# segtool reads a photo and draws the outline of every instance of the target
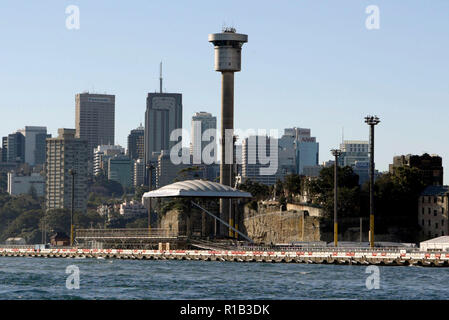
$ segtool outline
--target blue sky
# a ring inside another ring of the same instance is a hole
[[[126,135],[144,120],[146,93],[158,90],[159,62],[164,61],[164,90],[183,93],[183,127],[190,128],[191,115],[197,111],[208,111],[219,117],[220,105],[220,74],[213,71],[213,46],[206,41],[208,33],[219,32],[224,24],[231,25],[250,37],[243,50],[242,71],[235,77],[235,128],[283,128],[296,126],[310,128],[320,143],[320,162],[331,158],[329,150],[339,145],[343,126],[345,139],[368,139],[368,126],[362,121],[366,114],[376,114],[383,120],[376,130],[376,165],[379,170],[386,170],[394,155],[425,152],[441,154],[446,168],[445,183],[449,183],[448,119],[449,115],[449,0],[421,0],[321,1],[311,0],[279,1],[112,1],[108,0],[84,1],[49,0],[45,1],[1,0],[0,5],[0,95],[1,137],[27,125],[45,125],[53,135],[61,127],[74,127],[75,94],[86,90],[116,94],[116,142],[126,147]],[[67,5],[77,5],[80,10],[80,30],[68,30],[65,26]],[[367,5],[377,5],[380,10],[380,30],[365,29]]]

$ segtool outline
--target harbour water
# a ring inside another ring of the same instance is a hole
[[[368,289],[366,285],[367,279],[373,273],[366,273],[368,267],[343,265],[246,263],[166,260],[153,261],[143,260],[91,259],[0,257],[0,299],[202,299],[392,299],[449,299],[449,268],[403,267],[379,266],[379,289]],[[67,289],[66,284],[67,277],[66,268],[73,265],[79,268],[80,289]]]

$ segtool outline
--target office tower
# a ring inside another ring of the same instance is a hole
[[[47,210],[58,209],[71,209],[72,181],[72,176],[69,171],[74,169],[75,173],[74,178],[75,183],[74,194],[74,207],[75,211],[86,212],[88,196],[88,169],[87,162],[89,149],[87,140],[80,139],[75,137],[76,129],[58,129],[58,138],[49,138],[46,140],[47,144],[46,169],[46,206]]]
[[[394,174],[396,169],[400,167],[404,167],[417,168],[420,172],[422,178],[426,186],[437,185],[443,185],[443,173],[442,158],[435,154],[430,155],[425,152],[422,156],[409,154],[407,155],[395,156],[393,159],[393,164],[389,164],[389,169],[390,173]]]
[[[212,116],[212,114],[205,112],[198,112],[193,115],[191,123],[191,134],[190,153],[193,157],[194,163],[200,163],[204,161],[197,161],[199,160],[203,160],[202,155],[204,148],[211,143],[216,144],[216,117]],[[203,135],[206,131],[212,129],[214,132],[214,136],[207,141],[202,141]],[[214,163],[216,158],[215,147],[210,154],[210,156]]]
[[[287,175],[290,174],[297,173],[296,152],[296,133],[294,129],[284,129],[284,133],[278,141],[279,155],[279,169],[278,173],[281,180]]]
[[[304,167],[309,166],[314,166],[318,165],[319,159],[319,144],[316,140],[316,138],[311,136],[311,130],[302,128],[293,128],[296,134],[295,143],[296,155],[297,169],[297,173],[301,175],[304,174]]]
[[[123,155],[125,152],[124,148],[119,145],[99,145],[94,149],[93,168],[94,175],[98,175],[102,173],[108,176],[108,159],[117,155]]]
[[[115,95],[101,94],[82,93],[80,94],[76,94],[76,117],[75,121],[76,131],[76,137],[86,140],[88,141],[89,160],[92,160],[94,148],[95,148],[99,145],[114,145],[115,115]]]
[[[340,150],[343,152],[339,158],[339,166],[353,166],[357,162],[364,162],[369,163],[369,141],[350,140],[345,140],[340,146]]]
[[[7,155],[8,149],[8,137],[2,137],[2,143],[1,158],[1,162],[7,162],[8,160],[8,153]]]
[[[181,140],[180,138],[176,141],[170,141],[170,136],[173,130],[178,129],[182,129],[182,94],[176,93],[166,93],[162,92],[162,65],[161,63],[160,85],[160,89],[159,93],[148,93],[146,101],[145,126],[145,165],[158,160],[152,155],[159,153],[163,150],[170,150],[177,142]],[[146,178],[148,181],[148,176],[149,172],[146,169]]]
[[[144,185],[145,181],[145,164],[143,159],[136,159],[138,160],[134,160],[133,177],[133,183],[134,187],[136,187]]]
[[[340,145],[340,149],[342,152],[338,159],[340,167],[350,166],[353,170],[353,172],[359,176],[359,184],[362,185],[369,180],[369,165],[370,161],[369,152],[369,141],[351,140],[344,140]]]
[[[279,177],[278,174],[278,155],[271,155],[271,143],[277,144],[277,139],[266,136],[250,136],[242,141],[242,173],[243,183],[247,180],[255,181],[261,183],[268,185],[274,184]],[[260,156],[261,154],[266,155],[266,157],[271,159],[271,166],[277,169],[275,173],[265,175],[261,169],[270,167],[270,163],[266,164],[262,163]],[[265,144],[265,150],[259,150],[261,146],[261,138],[265,140],[262,144]]]
[[[158,161],[156,169],[156,187],[159,188],[177,181],[181,181],[195,179],[206,179],[208,174],[212,174],[214,173],[207,170],[214,167],[202,164],[194,165],[196,164],[186,164],[182,163],[178,164],[175,164],[171,161],[169,152],[163,151],[158,157]],[[192,158],[189,162],[192,163]]]
[[[130,134],[128,136],[128,153],[129,157],[133,160],[141,159],[145,159],[145,149],[144,140],[145,132],[145,128],[144,128],[141,123],[138,128],[131,130]]]
[[[121,184],[123,188],[129,188],[132,186],[133,166],[133,161],[128,157],[124,155],[117,155],[108,159],[108,180],[116,181]]]
[[[25,138],[25,162],[32,166],[37,165],[41,165],[45,163],[46,153],[46,139],[52,136],[47,134],[47,128],[42,126],[25,126],[25,128],[18,131],[22,133]]]
[[[16,133],[9,134],[7,138],[7,162],[25,163],[25,138],[23,134],[19,132],[14,132]]]
[[[279,140],[279,164],[281,177],[287,174],[296,173],[302,175],[306,174],[304,168],[318,167],[319,157],[319,143],[317,142],[315,137],[311,137],[311,130],[307,128],[300,128],[294,127],[284,129],[284,134]]]

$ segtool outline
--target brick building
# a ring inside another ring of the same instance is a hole
[[[418,222],[422,231],[422,237],[428,239],[441,236],[449,235],[448,215],[449,205],[449,186],[428,186],[421,194],[419,198],[418,210]]]
[[[394,173],[394,170],[399,167],[405,167],[405,166],[419,169],[422,173],[423,180],[426,186],[435,185],[443,185],[443,173],[442,158],[437,155],[430,155],[426,153],[420,156],[418,155],[407,155],[395,156],[393,159],[393,164],[390,164],[389,169],[390,173]]]

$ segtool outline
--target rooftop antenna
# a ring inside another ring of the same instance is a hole
[[[344,142],[344,125],[342,128],[342,145]]]
[[[164,92],[163,91],[163,86],[162,82],[163,84],[162,71],[162,60],[160,63],[160,93]]]

